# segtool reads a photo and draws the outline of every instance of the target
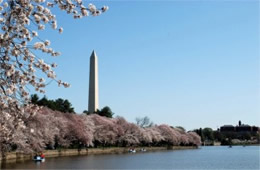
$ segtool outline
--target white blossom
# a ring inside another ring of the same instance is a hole
[[[50,41],[48,40],[47,40],[43,43],[47,46],[49,46],[50,45]]]
[[[57,29],[57,22],[55,21],[52,22],[52,27],[53,29]]]
[[[34,44],[34,48],[37,49],[41,49],[45,48],[45,44],[41,42],[37,42]]]
[[[62,33],[63,32],[63,28],[61,28],[63,27],[59,28],[59,33]]]
[[[38,27],[39,30],[44,30],[45,29],[45,25],[39,24]]]
[[[88,6],[88,7],[90,11],[91,12],[95,12],[97,10],[95,5],[94,5],[90,3]]]
[[[109,8],[108,6],[104,6],[101,8],[102,12],[106,12]]]
[[[36,31],[32,31],[32,35],[33,37],[38,36],[38,33]]]

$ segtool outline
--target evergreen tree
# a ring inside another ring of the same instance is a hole
[[[72,108],[72,104],[66,99],[65,100],[60,98],[56,99],[55,101],[53,100],[47,100],[49,99],[45,96],[39,100],[39,98],[37,94],[33,94],[35,95],[31,95],[31,103],[36,104],[40,106],[44,106],[49,108],[53,110],[57,110],[65,113],[73,113],[75,112],[73,106]]]
[[[111,107],[106,106],[105,107],[101,109],[102,110],[97,113],[101,116],[104,116],[110,118],[112,118],[114,114],[110,108]]]

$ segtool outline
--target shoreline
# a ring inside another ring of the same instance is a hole
[[[71,156],[86,155],[106,154],[111,154],[128,153],[128,151],[130,147],[111,147],[105,148],[107,147],[103,148],[93,148],[75,149],[71,149],[51,150],[47,150],[43,151],[44,154],[46,158],[55,157]],[[10,163],[17,163],[27,161],[32,159],[34,155],[32,154],[27,154],[16,152],[11,152],[7,153],[6,157],[4,160],[0,155],[0,166],[1,164]],[[135,148],[138,154],[138,151],[139,153],[141,148],[145,148],[147,151],[145,152],[150,152],[168,150],[181,150],[192,149],[196,149],[199,147],[193,146],[173,146],[171,147],[135,147]]]

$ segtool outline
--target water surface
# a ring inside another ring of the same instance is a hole
[[[253,169],[260,169],[259,161],[260,155],[259,146],[248,146],[244,147],[240,146],[235,146],[231,148],[224,146],[213,146],[209,147],[201,147],[201,149],[181,150],[174,150],[152,152],[136,153],[114,154],[98,155],[78,156],[47,158],[45,163],[36,163],[32,161],[28,161],[21,163],[11,164],[7,164],[5,168],[14,169],[238,169],[246,169],[244,170]]]

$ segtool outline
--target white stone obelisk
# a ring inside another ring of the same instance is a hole
[[[94,50],[93,51],[90,58],[90,70],[89,87],[89,100],[88,109],[89,113],[93,113],[97,111],[99,103],[98,92],[98,61],[97,56]]]

